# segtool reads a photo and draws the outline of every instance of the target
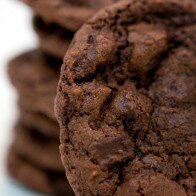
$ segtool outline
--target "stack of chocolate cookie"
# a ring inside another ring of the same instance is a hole
[[[30,188],[47,193],[58,195],[73,195],[72,187],[76,195],[95,195],[112,196],[143,195],[178,196],[195,195],[196,191],[195,175],[196,133],[195,127],[196,121],[195,91],[196,81],[196,44],[196,5],[195,0],[185,0],[181,2],[177,0],[127,0],[119,2],[104,9],[96,14],[97,10],[118,0],[22,0],[31,6],[35,12],[33,24],[40,41],[39,49],[27,52],[9,62],[9,74],[13,84],[19,92],[20,118],[15,129],[15,138],[8,157],[8,167],[11,175]],[[63,167],[60,160],[59,149],[59,129],[54,112],[54,98],[56,115],[60,126],[60,150]],[[94,14],[92,18],[74,35],[83,23]],[[68,182],[64,174],[64,169],[66,171]],[[61,68],[63,55],[64,62]],[[69,44],[73,36],[73,42]]]
[[[13,143],[8,156],[8,170],[10,175],[26,186],[34,190],[57,195],[74,195],[65,176],[64,168],[60,160],[59,145],[59,127],[54,114],[54,99],[56,95],[56,91],[63,57],[76,30],[99,9],[113,2],[113,0],[98,0],[94,1],[80,0],[70,1],[58,0],[54,1],[36,0],[22,0],[27,4],[36,12],[32,22],[35,31],[39,38],[40,44],[39,48],[22,54],[11,60],[8,66],[8,73],[13,84],[19,93],[19,99],[20,117],[15,128],[15,135]]]
[[[45,53],[39,49],[36,49],[25,53],[13,59],[9,64],[8,71],[13,84],[19,92],[19,97],[20,117],[15,128],[15,134],[14,139],[8,158],[8,167],[9,173],[22,183],[31,188],[38,191],[60,195],[64,193],[71,195],[73,194],[68,182],[66,180],[63,167],[61,163],[58,146],[59,146],[59,128],[54,115],[53,109],[53,105],[59,73],[60,60]]]

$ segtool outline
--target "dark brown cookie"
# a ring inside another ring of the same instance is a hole
[[[184,195],[194,195],[196,191],[195,187],[196,149],[196,104],[196,52],[195,48],[196,40],[196,2],[192,0],[130,0],[117,3],[101,11],[85,24],[76,34],[64,58],[56,101],[56,111],[61,131],[61,155],[69,181],[76,194],[83,195],[167,195],[173,196]]]
[[[73,196],[74,194],[64,174],[62,173],[57,173],[44,170],[41,169],[33,165],[27,160],[23,157],[19,155],[16,153],[14,148],[12,148],[9,152],[7,159],[7,166],[9,174],[13,177],[20,183],[24,185],[33,190],[49,194],[62,196],[64,195],[69,196]]]
[[[74,32],[79,29],[84,22],[85,22],[92,16],[96,13],[96,11],[112,3],[118,1],[116,0],[64,0],[54,0],[56,1],[51,0],[47,1],[43,0],[20,0],[22,1],[29,5],[35,10],[37,14],[41,16],[45,21],[59,24],[61,26]]]
[[[43,134],[46,136],[54,138],[58,140],[59,136],[59,126],[57,122],[56,121],[49,118],[44,114],[40,112],[32,112],[27,109],[20,107],[20,122],[27,127],[34,128],[32,129],[37,129]]]
[[[26,127],[20,122],[19,121],[15,129],[15,136],[14,140],[13,145],[17,153],[25,157],[33,163],[37,164],[41,168],[48,169],[56,171],[64,171],[60,158],[59,147],[59,142],[58,140],[49,138],[45,136],[38,130],[32,128]]]
[[[48,56],[44,54],[39,50],[34,50],[23,54],[15,58],[11,61],[8,66],[8,72],[11,80],[14,86],[16,87],[20,94],[21,99],[25,108],[27,108],[32,111],[44,113],[53,119],[56,119],[54,113],[54,100],[56,93],[56,89],[60,70],[61,60],[54,58]]]
[[[47,23],[42,20],[39,16],[35,16],[33,21],[34,27],[35,30],[38,35],[41,49],[46,52],[52,55],[61,59],[63,59],[64,55],[68,48],[72,38],[73,38],[74,33],[71,32],[65,29],[54,23]]]

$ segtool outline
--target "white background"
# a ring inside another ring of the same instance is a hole
[[[37,44],[37,40],[31,26],[31,22],[32,14],[30,9],[26,6],[21,3],[17,0],[0,0],[0,196],[12,196],[35,195],[35,193],[32,194],[16,184],[10,179],[6,173],[5,164],[5,159],[8,148],[12,139],[12,136],[14,124],[18,116],[17,106],[16,102],[17,98],[17,94],[15,90],[11,85],[8,78],[6,69],[6,65],[9,60],[15,56],[25,51],[35,47]]]

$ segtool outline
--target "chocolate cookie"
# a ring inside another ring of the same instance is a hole
[[[56,93],[56,89],[60,70],[61,60],[54,58],[48,56],[39,50],[34,50],[23,54],[17,57],[11,61],[8,66],[8,72],[11,80],[14,86],[16,87],[20,94],[24,107],[32,111],[44,113],[53,119],[56,119],[54,113],[54,100]]]
[[[50,119],[44,114],[40,112],[32,112],[27,109],[20,107],[20,122],[27,127],[34,128],[32,129],[37,129],[43,134],[48,137],[51,137],[57,139],[59,138],[59,126],[57,122],[51,119]]]
[[[39,15],[46,21],[52,23],[56,23],[65,28],[70,30],[74,32],[80,28],[82,24],[88,20],[88,19],[96,13],[96,11],[112,3],[118,1],[116,0],[57,0],[53,1],[53,0],[48,1],[42,0],[21,0],[33,8],[36,12]]]
[[[37,164],[41,168],[48,169],[56,171],[64,171],[60,158],[59,149],[59,144],[58,140],[49,138],[41,134],[40,131],[32,128],[26,127],[20,122],[19,121],[15,129],[15,136],[13,144],[13,148],[14,147],[16,152],[21,155],[25,157],[33,163]]]
[[[54,172],[46,171],[48,170],[43,170],[33,165],[27,160],[23,157],[17,154],[14,150],[14,148],[12,148],[9,153],[7,161],[7,166],[9,174],[13,177],[19,182],[31,189],[37,191],[54,195],[59,195],[73,196],[74,194],[68,182],[63,173]]]
[[[67,50],[72,38],[74,34],[71,32],[59,26],[54,23],[47,23],[42,20],[39,16],[35,16],[33,21],[34,27],[35,30],[38,35],[41,49],[46,52],[52,55],[61,59],[63,59],[64,55]]]
[[[196,1],[192,0],[130,0],[117,3],[99,12],[80,29],[76,34],[64,58],[64,63],[62,67],[56,100],[56,111],[61,131],[61,155],[69,181],[76,194],[81,195],[180,195],[194,195],[196,191],[195,187],[196,151],[196,104],[196,52],[195,48],[196,40]]]

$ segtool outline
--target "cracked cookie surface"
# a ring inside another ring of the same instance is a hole
[[[196,108],[195,104],[196,92],[196,50],[195,46],[196,42],[196,3],[192,0],[185,0],[181,1],[173,0],[130,0],[114,4],[98,13],[84,25],[76,34],[64,58],[57,94],[55,107],[61,131],[61,157],[63,161],[69,182],[77,195],[136,195],[165,195],[195,195],[195,175],[196,133],[195,124]]]

